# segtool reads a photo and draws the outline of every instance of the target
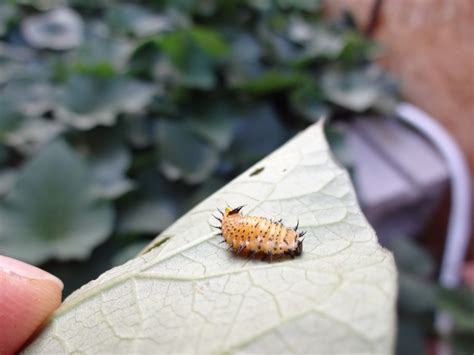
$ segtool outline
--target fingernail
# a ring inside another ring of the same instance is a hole
[[[13,273],[26,278],[38,280],[47,280],[51,281],[55,283],[59,286],[62,291],[63,287],[63,283],[60,279],[53,275],[41,269],[34,266],[12,258],[0,255],[0,270],[9,273]]]

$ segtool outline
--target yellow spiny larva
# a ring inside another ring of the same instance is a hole
[[[236,254],[250,256],[261,255],[263,260],[270,256],[270,261],[274,256],[278,257],[288,255],[293,258],[301,254],[303,246],[303,239],[299,239],[306,233],[304,232],[297,233],[298,224],[294,229],[286,228],[280,221],[276,222],[263,217],[251,216],[245,216],[240,213],[242,206],[232,209],[227,207],[224,212],[219,211],[222,215],[222,219],[214,216],[221,224],[218,228],[221,230],[221,234],[229,246]]]

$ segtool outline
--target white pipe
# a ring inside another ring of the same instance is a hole
[[[465,157],[457,144],[445,129],[427,114],[411,104],[401,102],[395,111],[401,120],[411,125],[427,137],[439,151],[447,165],[450,177],[451,197],[451,203],[446,242],[440,272],[439,280],[442,285],[449,288],[455,287],[460,284],[460,276],[471,232],[471,195],[471,178]],[[437,329],[443,333],[449,332],[451,328],[451,321],[445,314],[438,314],[436,320]]]

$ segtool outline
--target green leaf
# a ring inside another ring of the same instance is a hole
[[[319,88],[318,88],[313,84],[309,84],[300,86],[291,93],[290,98],[290,102],[293,109],[295,111],[308,121],[313,122],[318,121],[321,117],[325,117],[329,114],[330,110],[328,104],[324,101],[323,96]]]
[[[464,332],[469,332],[474,333],[474,292],[466,288],[448,289],[440,287],[438,297],[439,297],[438,302],[440,308],[448,313],[452,316],[456,330]]]
[[[427,278],[432,277],[435,267],[433,257],[424,249],[408,238],[399,237],[393,239],[388,247],[392,252],[395,258],[398,268],[404,272]]]
[[[237,89],[249,92],[255,94],[266,94],[279,91],[283,91],[289,88],[297,86],[305,81],[305,77],[298,73],[286,73],[279,71],[267,71],[255,79],[251,79],[244,82],[239,83],[236,87]]]
[[[187,122],[176,122],[165,120],[159,123],[157,137],[158,157],[161,171],[167,178],[173,180],[182,179],[190,184],[199,183],[205,180],[213,171],[217,165],[219,157],[217,151],[193,131]]]
[[[344,34],[344,38],[345,42],[344,47],[340,55],[340,59],[348,63],[354,63],[361,62],[370,58],[374,56],[378,49],[375,43],[371,40],[370,40],[365,36],[358,32],[353,31],[349,31]]]
[[[3,3],[1,4],[0,5],[0,36],[2,36],[6,33],[10,23],[11,22],[17,17],[17,9],[13,4]]]
[[[169,58],[174,67],[180,72],[179,82],[183,85],[189,87],[207,90],[212,89],[216,83],[216,79],[215,74],[216,66],[226,55],[229,51],[228,46],[218,33],[213,30],[198,27],[174,32],[159,37],[156,42],[159,47]]]
[[[55,9],[45,12],[23,17],[21,23],[21,30],[22,38],[32,47],[38,49],[63,50],[70,50],[80,45],[83,39],[84,25],[82,18],[76,11],[68,7],[62,6]]]
[[[144,148],[152,146],[154,144],[153,127],[153,120],[156,116],[147,117],[141,114],[133,114],[129,115],[123,115],[124,120],[122,121],[127,142],[131,147],[136,148]],[[134,156],[139,157],[142,155],[140,154]]]
[[[84,258],[88,256],[93,248],[107,238],[111,232],[113,220],[113,211],[109,204],[94,197],[91,192],[92,183],[87,167],[77,154],[66,144],[59,141],[47,146],[21,170],[16,179],[16,184],[0,204],[0,250],[13,257],[17,257],[32,263],[39,263],[54,257],[58,259]]]
[[[149,197],[148,198],[129,204],[124,212],[120,214],[120,219],[118,227],[118,233],[156,233],[163,230],[171,224],[176,216],[176,207],[172,200],[166,199],[160,199]]]
[[[96,77],[92,75],[75,75],[66,84],[62,97],[62,106],[58,111],[59,119],[79,129],[89,129],[98,125],[102,125],[109,126],[115,123],[117,114],[121,112],[140,112],[149,102],[154,92],[153,87],[142,82],[121,77]]]
[[[195,133],[215,146],[217,149],[222,150],[227,148],[231,143],[233,136],[233,131],[231,111],[227,103],[222,105],[216,104],[205,111],[204,113],[200,114],[187,121],[189,126]]]
[[[99,196],[105,198],[114,199],[133,189],[134,185],[132,181],[125,176],[125,174],[131,163],[131,155],[127,148],[121,140],[118,130],[102,129],[98,129],[83,136],[81,141],[77,145],[78,149],[82,151],[85,156],[90,167],[91,174],[95,182],[94,192]]]
[[[292,8],[309,11],[316,12],[319,8],[321,5],[321,0],[278,0],[277,2],[282,8],[287,9]]]
[[[131,244],[126,247],[114,256],[111,261],[113,266],[117,266],[122,264],[135,257],[147,246],[148,242],[144,241],[139,241]]]
[[[322,86],[329,100],[336,104],[353,111],[360,112],[366,110],[375,104],[383,93],[382,84],[380,80],[379,72],[372,67],[367,69],[345,72],[337,70],[328,71],[323,75]]]
[[[435,284],[416,276],[402,272],[399,273],[399,300],[400,308],[413,314],[417,314],[433,312],[435,310],[436,306],[437,289]]]
[[[12,187],[13,186],[17,176],[17,171],[13,169],[4,169],[0,170],[0,198],[2,197],[9,192]]]
[[[167,17],[163,17],[150,13],[149,9],[133,4],[119,4],[109,8],[107,15],[107,21],[110,25],[111,29],[118,33],[130,33],[139,37],[152,35],[161,32],[170,28],[171,24]]]
[[[51,140],[63,130],[62,124],[40,117],[45,113],[52,109],[56,106],[54,102],[56,94],[55,89],[52,85],[41,80],[22,80],[10,81],[0,95],[0,140],[26,155],[30,155],[37,152],[41,145]]]
[[[208,56],[200,50],[194,50],[190,47],[183,51],[183,53],[179,59],[175,59],[173,62],[174,67],[176,67],[179,73],[176,82],[186,87],[207,90],[214,88],[216,81],[214,70],[214,65]],[[168,72],[170,70],[166,68]],[[171,75],[174,73],[172,73],[167,75]]]
[[[25,120],[25,116],[19,109],[15,103],[8,97],[4,96],[0,96],[0,108],[1,106],[0,115],[0,141],[4,142],[6,137],[10,132],[14,131],[20,127]]]
[[[6,165],[10,158],[11,152],[5,145],[1,144],[0,145],[0,166],[2,166]]]
[[[220,178],[212,177],[206,180],[203,184],[201,184],[197,190],[189,196],[184,205],[186,211],[190,209],[196,205],[204,200],[213,193],[222,187],[226,184],[227,180]]]
[[[116,256],[122,250],[123,246],[117,239],[112,237],[108,239],[95,248],[93,250],[90,256],[85,260],[73,260],[63,261],[54,259],[41,264],[41,268],[51,273],[61,279],[64,283],[63,296],[66,297],[84,284],[93,280],[99,276],[104,272],[114,266],[111,262],[112,258]]]
[[[132,45],[127,41],[119,37],[106,36],[98,31],[100,33],[90,33],[78,50],[73,62],[73,69],[81,73],[94,73],[101,76],[109,76],[116,72],[122,72],[127,69],[127,64],[132,52]]]
[[[314,125],[200,204],[162,233],[140,256],[102,275],[67,298],[36,339],[25,350],[25,354],[74,352],[119,353],[301,353],[325,354],[332,353],[392,353],[394,344],[396,285],[396,270],[392,255],[378,244],[376,236],[359,209],[348,175],[332,159],[322,132],[322,124]],[[287,225],[294,225],[299,218],[301,230],[307,231],[303,254],[296,258],[270,262],[234,256],[227,248],[211,226],[211,214],[228,203],[232,206],[246,204],[245,213],[284,220]],[[250,176],[257,166],[266,167],[259,175]]]
[[[263,71],[263,66],[260,60],[262,54],[262,50],[259,42],[249,33],[240,31],[234,34],[235,39],[232,42],[231,53],[229,60],[224,69],[227,83],[231,87],[237,87],[242,84],[261,75]]]
[[[417,354],[421,354],[425,353],[425,339],[427,335],[419,324],[415,320],[402,316],[401,316],[398,321],[397,341],[396,348],[396,355]]]
[[[45,144],[53,139],[65,129],[62,124],[41,118],[28,118],[21,121],[18,127],[14,130],[5,134],[4,140],[6,144],[14,147],[26,155],[31,155],[37,152],[43,144]]]
[[[140,233],[155,234],[162,231],[170,225],[171,225],[178,215],[178,207],[181,197],[180,195],[183,194],[182,187],[167,180],[154,169],[153,171],[145,171],[141,173],[137,181],[139,189],[130,195],[123,204],[119,204],[118,232],[121,234],[134,233]]]
[[[220,58],[224,57],[228,54],[230,49],[224,39],[219,33],[212,29],[199,27],[195,27],[190,33],[191,36],[198,46],[208,54],[215,58]]]
[[[0,102],[2,109],[0,114],[4,116],[4,107],[7,107],[6,111],[9,112],[14,111],[20,113],[25,116],[36,117],[41,115],[49,110],[53,109],[55,105],[55,88],[50,83],[36,79],[24,79],[20,80],[10,81],[2,92],[2,102]]]
[[[22,48],[18,48],[15,46],[10,46],[5,43],[0,43],[0,84],[6,84],[9,80],[18,78],[25,74],[25,59],[30,53],[28,49]]]
[[[188,54],[197,54],[192,52],[194,50],[200,50],[214,60],[220,59],[228,54],[230,50],[223,37],[218,32],[213,29],[201,27],[192,27],[194,28],[172,32],[157,38],[156,42],[160,48],[168,54],[174,63],[179,65],[185,63],[190,59],[193,59],[184,57]]]
[[[302,45],[302,57],[297,61],[304,63],[308,62],[315,58],[328,59],[334,59],[341,54],[344,46],[343,36],[328,26],[322,24],[316,25],[312,22],[307,22],[300,18],[296,17],[290,22],[289,35],[294,41]]]
[[[33,7],[39,10],[47,10],[59,7],[65,3],[61,0],[19,0],[18,3],[20,3],[28,5]]]
[[[472,332],[455,332],[450,338],[450,344],[453,348],[453,353],[456,355],[471,355],[474,348],[474,338]]]
[[[254,163],[281,145],[289,136],[288,132],[282,125],[272,107],[268,105],[262,105],[244,113],[242,116],[235,120],[235,135],[234,140],[229,149],[228,155],[228,159],[238,166],[247,166]]]

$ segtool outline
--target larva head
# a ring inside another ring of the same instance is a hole
[[[306,233],[307,232],[303,231],[296,236],[298,237],[297,244],[297,245],[293,252],[294,255],[297,256],[301,255],[303,248],[303,243],[304,239],[303,237]],[[302,238],[303,239],[298,239],[300,238]]]
[[[224,217],[226,217],[234,215],[238,215],[240,211],[244,206],[241,206],[234,209],[230,208],[226,208],[224,212]]]
[[[303,240],[298,240],[297,245],[297,247],[294,253],[295,256],[297,256],[301,255],[303,248]]]

